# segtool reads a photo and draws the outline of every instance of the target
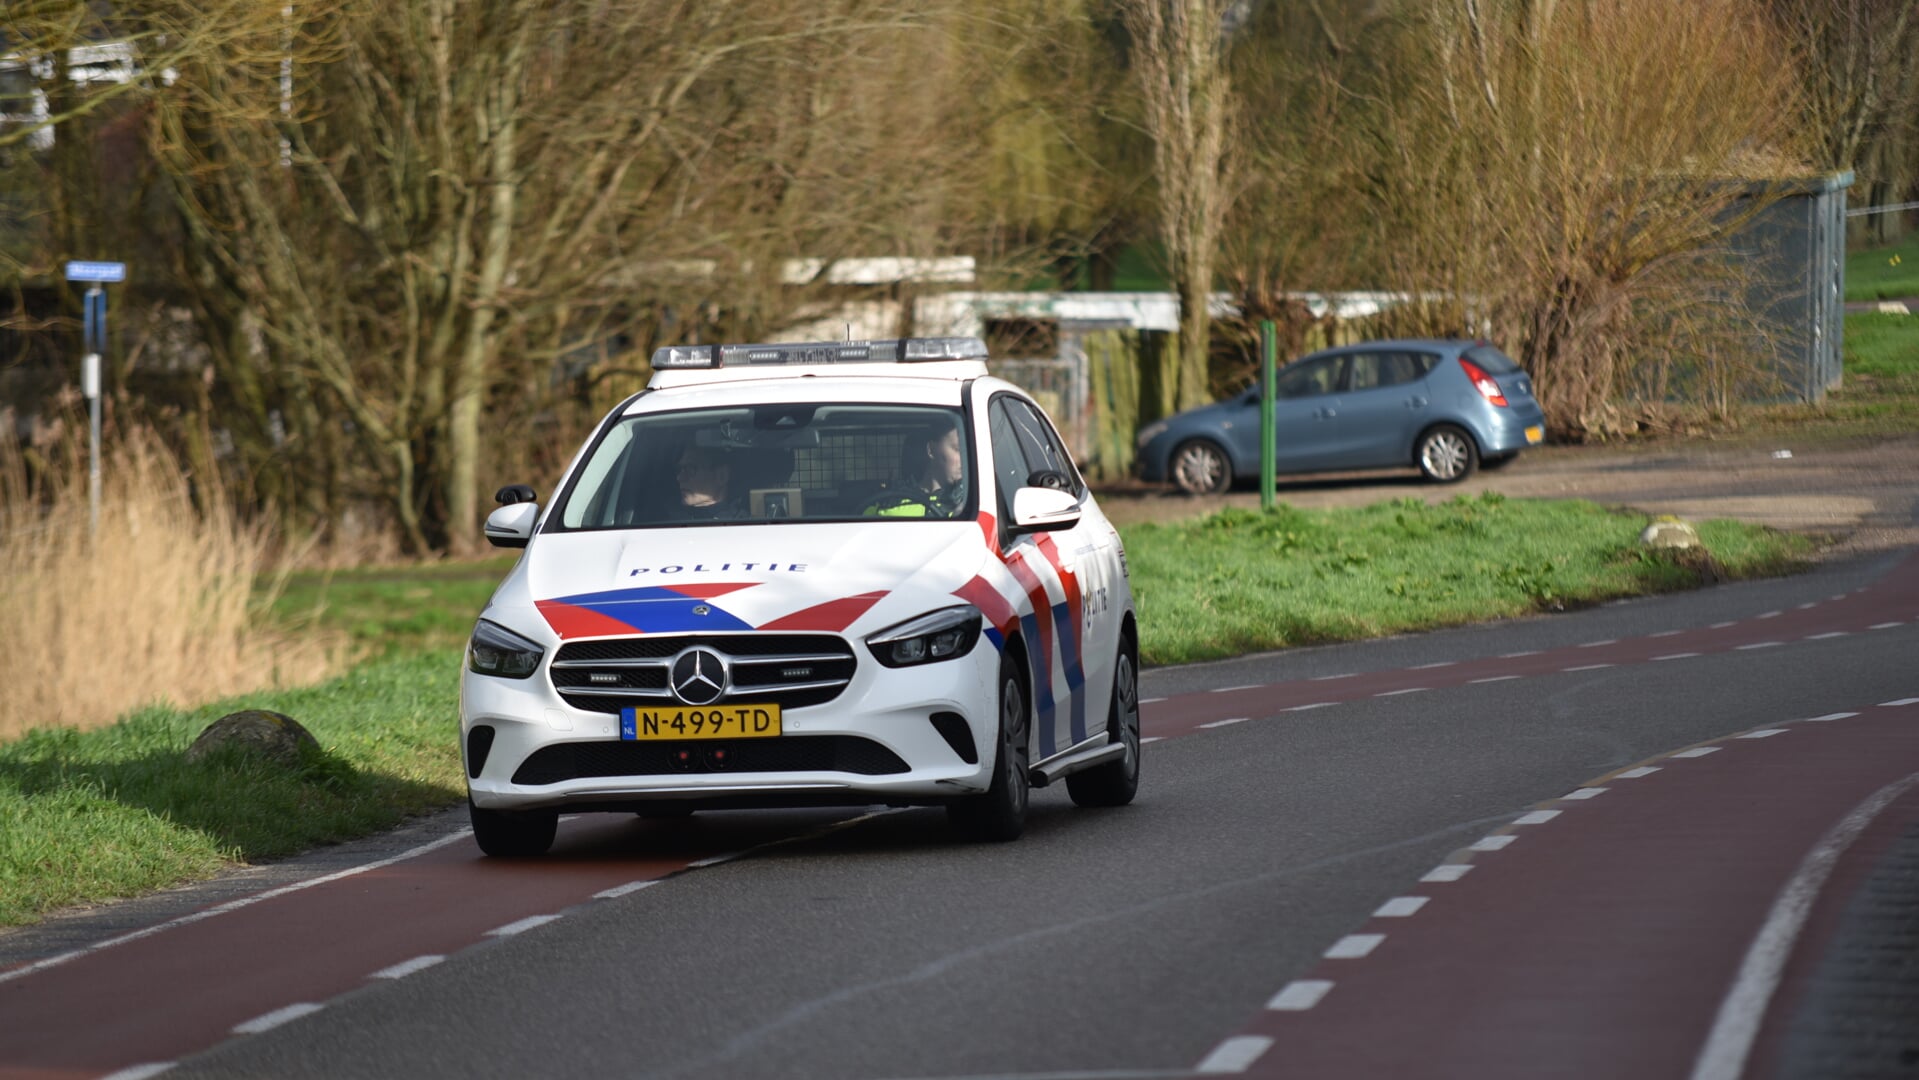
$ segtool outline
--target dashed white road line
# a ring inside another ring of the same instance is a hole
[[[1534,825],[1546,823],[1560,815],[1561,811],[1555,810],[1534,810],[1521,815],[1511,823],[1515,825]]]
[[[1584,787],[1575,790],[1560,798],[1564,801],[1589,800],[1603,794],[1610,789],[1603,787]]]
[[[1617,644],[1618,639],[1606,639],[1582,643],[1576,647],[1580,648],[1594,648]]]
[[[1599,663],[1584,665],[1572,666],[1561,669],[1565,673],[1590,671],[1611,668],[1617,665],[1609,663]]]
[[[1141,698],[1139,704],[1159,703],[1168,699],[1164,697]]]
[[[1780,609],[1766,612],[1754,617],[1756,621],[1774,618],[1784,614]]]
[[[1832,631],[1810,635],[1804,640],[1824,640],[1842,637],[1849,636],[1851,632],[1845,631]]]
[[[1390,899],[1373,912],[1374,917],[1389,918],[1398,918],[1409,917],[1417,913],[1430,899],[1423,896],[1403,896]]]
[[[1523,678],[1523,676],[1517,675],[1501,675],[1470,680],[1471,684],[1481,684],[1515,680]]]
[[[1444,661],[1438,662],[1416,665],[1405,670],[1428,670],[1448,667],[1456,665],[1456,661]]]
[[[1715,746],[1699,747],[1677,752],[1668,756],[1674,758],[1688,759],[1704,757],[1722,748]]]
[[[1662,770],[1658,766],[1641,766],[1615,774],[1615,778],[1626,779],[1641,778]]]
[[[560,919],[561,915],[553,914],[529,916],[486,932],[485,936],[500,937],[513,936]]]
[[[1736,620],[1724,621],[1715,623],[1710,625],[1708,629],[1721,629],[1733,626],[1737,624]]]
[[[1261,1036],[1236,1036],[1223,1042],[1195,1067],[1194,1073],[1206,1075],[1235,1074],[1246,1072],[1273,1044],[1273,1039]]]
[[[1815,601],[1810,601],[1799,605],[1798,606],[1798,610],[1807,610],[1817,607],[1819,602]]]
[[[1473,868],[1471,864],[1442,864],[1429,871],[1418,880],[1423,883],[1446,883],[1458,881]]]
[[[1867,629],[1872,630],[1881,630],[1901,627],[1905,624],[1900,621],[1892,621],[1872,625]]]
[[[1684,630],[1674,629],[1654,633],[1646,636],[1650,638],[1663,638],[1676,636],[1684,632]]]
[[[1331,681],[1349,678],[1353,677],[1353,673],[1341,673],[1337,674],[1314,677],[1309,681]]]
[[[1422,687],[1411,687],[1402,689],[1377,693],[1374,697],[1388,697],[1421,692],[1425,692],[1430,688]]]
[[[1234,692],[1251,689],[1261,688],[1266,684],[1245,684],[1232,686],[1215,688],[1210,691],[1212,693],[1225,693]]]
[[[1238,717],[1201,724],[1197,726],[1202,729],[1217,728],[1246,722],[1251,718],[1245,717]]]
[[[1334,706],[1338,702],[1318,702],[1286,708],[1284,711],[1289,712],[1300,712]]]
[[[1853,717],[1859,715],[1857,712],[1847,711],[1842,711],[1819,716],[1806,718],[1806,722],[1823,722],[1839,720]]]
[[[1655,662],[1659,662],[1677,660],[1697,657],[1702,654],[1695,652],[1680,652],[1682,653],[1668,654],[1651,658]]]
[[[688,868],[705,868],[721,864],[741,857],[746,852],[736,851],[719,854],[688,863]]]
[[[1765,729],[1751,732],[1737,736],[1737,738],[1744,739],[1760,739],[1787,733],[1787,729],[1779,728]]]
[[[1145,737],[1140,740],[1141,745],[1162,741],[1164,737],[1156,736],[1151,737]]]
[[[1367,957],[1385,940],[1386,934],[1354,934],[1343,936],[1323,953],[1325,959],[1355,959]]]
[[[317,1003],[296,1003],[268,1013],[235,1026],[231,1029],[234,1034],[258,1034],[300,1018],[322,1010],[325,1006]]]
[[[1785,643],[1778,641],[1766,641],[1768,642],[1751,643],[1740,645],[1735,647],[1735,651],[1747,651],[1779,647]]]
[[[148,1080],[175,1067],[176,1062],[162,1062],[135,1065],[120,1070],[106,1076],[102,1080]]]
[[[1468,846],[1468,850],[1477,851],[1496,851],[1501,850],[1516,841],[1517,835],[1489,835]]]
[[[1335,985],[1331,980],[1295,980],[1278,992],[1267,1004],[1266,1009],[1274,1011],[1302,1011],[1314,1008]]]
[[[436,965],[446,960],[444,955],[429,954],[417,957],[372,973],[369,978],[396,980]]]
[[[292,893],[396,864],[459,841],[471,835],[470,828],[455,832],[389,857],[227,902],[165,922],[101,941],[79,949],[49,957],[24,966],[0,973],[0,984],[63,964],[94,952],[142,939],[169,929],[194,923]]]
[[[603,890],[593,895],[595,899],[616,899],[658,884],[661,879],[647,879],[630,882]],[[1142,739],[1142,743],[1152,740]]]
[[[1519,658],[1540,655],[1540,650],[1528,650],[1501,654],[1499,658]]]
[[[1900,707],[1919,703],[1919,697],[1903,698],[1880,703],[1878,707]]]

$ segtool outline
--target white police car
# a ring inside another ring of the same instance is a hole
[[[981,839],[1011,840],[1022,832],[1029,788],[1063,778],[1076,804],[1108,806],[1130,802],[1138,780],[1137,632],[1124,552],[1042,409],[1016,386],[987,374],[980,340],[950,339],[662,348],[649,387],[611,410],[570,466],[549,506],[520,484],[502,489],[485,529],[491,543],[526,551],[484,609],[467,651],[461,694],[462,746],[476,840],[488,855],[538,855],[551,845],[559,812],[620,811],[668,815],[725,807],[945,804],[955,824]]]

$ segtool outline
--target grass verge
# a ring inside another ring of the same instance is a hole
[[[1409,497],[1366,507],[1319,511],[1280,506],[1270,513],[1233,509],[1188,522],[1140,525],[1123,530],[1141,628],[1143,663],[1182,663],[1301,645],[1353,640],[1589,604],[1613,598],[1696,587],[1699,571],[1643,552],[1635,544],[1645,516],[1611,512],[1587,502],[1516,500],[1489,492],[1433,505]],[[1725,577],[1786,573],[1802,565],[1812,545],[1806,538],[1726,520],[1697,526]]]
[[[505,563],[348,570],[294,579],[274,610],[326,630],[345,631],[378,659],[311,689],[265,692],[192,710],[149,707],[98,730],[41,729],[0,749],[0,925],[23,924],[59,907],[127,896],[390,827],[412,813],[458,804],[463,792],[455,734],[460,645]],[[1125,537],[1140,610],[1144,660],[1165,664],[1316,642],[1349,640],[1697,585],[1697,571],[1639,554],[1633,542],[1644,516],[1615,514],[1585,503],[1508,500],[1491,493],[1430,506],[1416,499],[1337,510],[1228,511],[1196,521],[1128,528]],[[188,765],[183,753],[208,722],[242,707],[286,712],[315,734],[325,755],[292,775],[239,758]],[[1699,530],[1728,576],[1793,570],[1811,547],[1805,539],[1729,522],[1707,522]]]
[[[273,858],[386,829],[415,813],[456,803],[463,793],[456,746],[459,652],[439,650],[374,662],[324,684],[304,689],[266,692],[193,710],[145,707],[102,729],[42,728],[0,748],[0,925],[24,924],[58,907],[131,895],[214,874],[230,864]],[[294,774],[239,756],[188,764],[183,753],[207,723],[238,708],[266,708],[292,715],[313,733],[325,753]]]
[[[1855,302],[1867,302],[1882,299],[1901,299],[1919,296],[1919,233],[1915,233],[1890,246],[1848,251],[1845,272],[1845,300]]]

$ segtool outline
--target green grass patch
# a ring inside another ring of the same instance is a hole
[[[1410,497],[1367,507],[1318,511],[1281,506],[1269,513],[1231,509],[1194,521],[1136,526],[1123,530],[1141,628],[1142,661],[1151,664],[1181,663],[1293,646],[1360,639],[1589,604],[1612,598],[1693,587],[1701,583],[1698,569],[1640,552],[1635,540],[1647,522],[1643,515],[1611,512],[1586,502],[1513,500],[1491,492],[1432,505]],[[1701,535],[1726,577],[1784,573],[1800,566],[1812,543],[1805,538],[1733,522],[1715,521],[1700,526]]]
[[[377,658],[408,654],[428,649],[463,647],[473,628],[476,617],[517,557],[508,555],[477,562],[451,562],[294,573],[288,576],[270,608],[273,618],[288,625],[310,625],[346,634],[361,655]]]
[[[458,651],[438,650],[370,663],[337,680],[309,689],[259,694],[190,711],[161,708],[140,709],[111,727],[89,731],[42,729],[0,747],[0,925],[24,924],[57,907],[127,896],[216,873],[229,864],[269,859],[387,829],[413,814],[457,803],[464,793],[457,752]],[[221,715],[242,708],[267,708],[290,715],[314,734],[323,751],[290,771],[238,754],[187,763],[183,753],[203,729]]]
[[[1915,233],[1890,246],[1848,251],[1845,272],[1846,281],[1845,296],[1846,301],[1864,302],[1882,299],[1900,299],[1919,296],[1919,233]]]
[[[1911,381],[1919,379],[1919,314],[1905,315],[1875,312],[1859,312],[1845,315],[1843,352],[1844,374],[1848,379],[1858,376],[1888,380],[1906,380],[1908,390],[1918,389]]]

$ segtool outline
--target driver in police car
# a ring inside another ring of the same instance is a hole
[[[730,493],[732,473],[730,458],[723,450],[689,444],[680,454],[675,467],[680,497],[676,518],[692,520],[718,520],[744,517],[741,501]]]
[[[960,512],[966,501],[963,455],[958,427],[950,425],[935,425],[909,435],[902,443],[902,456],[897,479],[866,506],[863,512],[868,516],[949,518]]]

